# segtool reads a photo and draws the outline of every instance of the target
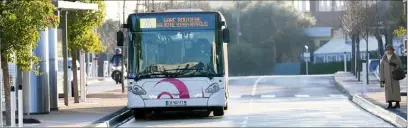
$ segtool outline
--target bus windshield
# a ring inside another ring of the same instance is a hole
[[[133,33],[132,36],[135,36],[134,44],[135,50],[133,51],[140,51],[139,57],[136,58],[140,62],[135,62],[132,67],[139,67],[138,77],[187,77],[216,75],[218,72],[216,59],[218,56],[215,51],[216,47],[216,30],[182,30],[180,31],[160,31],[138,32]]]

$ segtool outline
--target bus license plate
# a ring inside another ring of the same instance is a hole
[[[166,101],[166,106],[183,106],[187,105],[187,102],[185,101]]]

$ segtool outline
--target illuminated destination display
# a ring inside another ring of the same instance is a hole
[[[179,18],[166,18],[161,22],[157,23],[157,28],[161,28],[178,27],[208,27],[208,21],[206,21],[202,22],[200,17],[188,17],[186,18],[183,17]]]
[[[151,14],[149,15],[138,16],[134,15],[132,18],[133,22],[132,26],[134,30],[140,31],[153,30],[151,31],[170,30],[181,30],[202,29],[215,29],[215,19],[216,15],[214,14]]]

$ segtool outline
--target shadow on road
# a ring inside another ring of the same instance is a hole
[[[202,119],[218,119],[223,117],[216,117],[212,116],[211,111],[210,112],[206,111],[170,111],[168,112],[158,112],[146,114],[145,118],[139,119],[136,120],[139,121],[158,121],[173,120],[171,121],[178,120],[183,120]]]

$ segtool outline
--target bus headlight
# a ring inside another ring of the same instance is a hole
[[[208,87],[205,92],[208,93],[215,93],[219,91],[220,89],[219,85],[216,83],[214,83]]]
[[[132,86],[128,86],[128,91],[129,91],[136,95],[146,95],[146,91],[142,88],[140,86],[134,85]]]

